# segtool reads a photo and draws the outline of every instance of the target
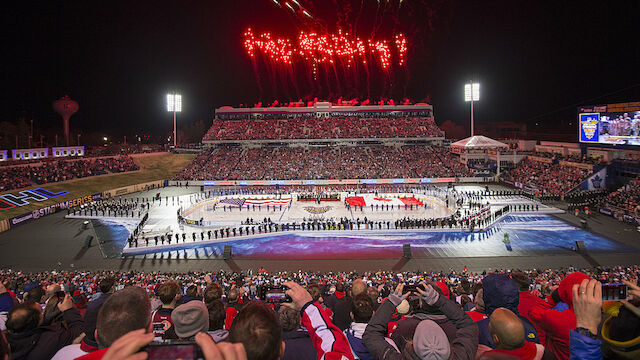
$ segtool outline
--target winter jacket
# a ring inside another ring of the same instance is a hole
[[[307,330],[313,342],[316,353],[317,359],[334,360],[354,360],[348,341],[344,335],[331,321],[328,315],[320,304],[316,302],[309,302],[302,307],[301,314],[301,323]]]
[[[423,320],[431,320],[440,326],[446,335],[450,343],[455,339],[457,330],[455,325],[445,316],[441,315],[422,313],[416,313],[399,321],[397,327],[391,336],[391,338],[398,347],[399,349],[403,349],[406,343],[412,340],[417,326]]]
[[[479,321],[487,318],[487,315],[483,312],[485,311],[481,311],[476,308],[473,309],[465,312],[475,321]]]
[[[0,295],[0,331],[6,330],[5,325],[8,312],[12,309],[14,305],[14,301],[9,292],[5,292]]]
[[[515,283],[510,277],[504,274],[489,274],[482,280],[483,292],[483,299],[487,316],[490,317],[494,310],[501,308],[505,308],[511,311],[521,319],[525,329],[525,339],[530,342],[539,343],[537,333],[533,325],[528,319],[520,315],[518,310],[519,300],[519,292]],[[494,348],[496,347],[491,336],[489,329],[489,323],[490,319],[488,318],[476,322],[479,329],[479,344],[485,345]]]
[[[82,333],[83,329],[83,322],[79,311],[74,307],[62,313],[64,324],[59,322],[48,326],[42,326],[35,329],[19,333],[7,332],[6,335],[12,351],[12,360],[34,360],[51,359],[56,353],[60,349],[72,343],[74,339]]]
[[[395,306],[387,299],[374,315],[367,326],[363,336],[366,347],[375,359],[391,360],[410,359],[419,359],[413,350],[411,346],[407,345],[399,352],[384,339],[387,332],[387,324],[395,311]],[[434,306],[438,308],[455,326],[457,330],[455,340],[450,344],[451,350],[449,359],[474,359],[478,345],[478,328],[474,322],[457,304],[441,295]]]
[[[225,311],[226,313],[224,328],[225,329],[229,330],[230,329],[234,319],[237,314],[238,314],[242,307],[242,303],[233,302],[235,303],[228,303],[227,302]]]
[[[500,349],[492,349],[484,345],[479,346],[477,358],[486,354],[496,355],[501,354],[509,356],[519,360],[556,360],[555,354],[545,349],[543,345],[530,342],[525,342],[525,345],[517,349],[510,350]]]
[[[558,295],[561,301],[567,304],[568,308],[562,312],[552,308],[556,305],[551,297],[547,297],[546,303],[537,305],[529,311],[529,316],[536,325],[545,331],[546,337],[545,347],[554,353],[559,360],[568,360],[570,356],[569,339],[570,335],[570,331],[576,327],[576,317],[573,308],[573,301],[572,288],[574,284],[579,284],[585,279],[590,279],[586,274],[575,272],[565,277],[561,282],[558,289]]]
[[[101,293],[98,297],[88,303],[86,311],[84,317],[84,330],[85,336],[82,341],[85,345],[97,349],[98,346],[97,341],[95,338],[95,333],[97,322],[97,318],[99,310],[106,300],[110,297],[111,293]]]
[[[283,332],[282,339],[285,343],[285,350],[284,354],[280,360],[316,360],[316,352],[311,338],[305,329],[299,329],[293,331]]]
[[[350,328],[344,331],[345,334],[350,345],[355,358],[362,360],[373,360],[373,358],[364,344],[362,337],[366,328],[367,324],[365,323],[355,323],[355,322],[351,324]]]
[[[593,339],[587,336],[583,335],[572,329],[570,332],[570,360],[600,360],[603,358],[601,348],[602,342],[598,339]]]
[[[538,305],[544,305],[545,301],[542,299],[534,295],[529,291],[519,291],[519,301],[518,310],[520,315],[528,319],[533,325],[536,330],[539,340],[540,344],[545,344],[545,333],[543,329],[537,326],[533,321],[529,315],[530,310]]]
[[[333,313],[333,323],[342,331],[343,331],[350,327],[351,321],[350,313],[351,309],[351,298],[340,293],[336,292],[328,297],[325,302],[325,304]]]

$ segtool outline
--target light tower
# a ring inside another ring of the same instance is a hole
[[[68,146],[70,145],[69,140],[69,121],[70,117],[78,111],[79,107],[78,103],[70,98],[66,95],[60,99],[53,102],[53,109],[62,117],[63,121],[63,126],[66,144]]]
[[[167,95],[167,111],[173,112],[174,128],[174,148],[177,147],[177,138],[176,117],[176,113],[181,112],[182,104],[181,95],[180,95],[173,92]]]
[[[465,102],[471,102],[471,112],[470,119],[471,123],[470,127],[471,137],[475,136],[474,135],[474,129],[473,106],[473,101],[479,101],[479,83],[474,83],[471,80],[470,83],[465,85]]]

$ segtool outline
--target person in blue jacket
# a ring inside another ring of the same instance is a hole
[[[573,305],[576,318],[576,328],[570,331],[570,360],[598,360],[603,358],[601,348],[602,342],[598,337],[598,327],[601,321],[602,315],[602,287],[600,282],[592,279],[584,279],[580,285],[574,285],[572,290],[573,294]]]
[[[483,297],[487,318],[476,322],[479,329],[479,344],[486,345],[493,349],[497,348],[496,347],[489,330],[489,319],[494,310],[500,308],[504,308],[509,310],[519,317],[522,321],[525,329],[525,335],[526,341],[539,343],[538,335],[534,327],[528,319],[518,313],[519,297],[519,291],[515,282],[507,274],[494,274],[486,275],[482,281]]]

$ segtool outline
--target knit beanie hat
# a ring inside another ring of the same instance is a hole
[[[438,324],[431,320],[423,320],[417,325],[413,338],[413,348],[416,354],[421,359],[445,360],[449,358],[451,349],[447,336]]]
[[[181,338],[188,338],[193,336],[200,332],[206,332],[209,327],[209,323],[208,312],[205,304],[201,301],[190,301],[177,307],[171,312],[171,319],[174,325],[176,335]]]

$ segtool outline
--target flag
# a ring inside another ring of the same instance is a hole
[[[245,204],[245,199],[241,198],[229,198],[219,201],[220,206],[221,205],[227,205],[239,207],[243,206],[244,202]]]
[[[393,205],[397,207],[406,205],[408,206],[415,205],[413,206],[423,205],[423,203],[414,197],[390,198],[371,196],[373,195],[365,195],[363,196],[357,196],[347,197],[346,200],[347,204],[351,206],[358,206]]]
[[[266,205],[275,206],[284,206],[288,205],[291,200],[291,198],[284,198],[282,199],[245,199],[244,206],[250,206],[254,205],[259,206],[268,206]]]

